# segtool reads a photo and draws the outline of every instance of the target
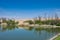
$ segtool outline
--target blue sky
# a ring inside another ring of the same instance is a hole
[[[4,17],[13,18],[34,18],[32,17],[42,16],[42,17],[46,14],[50,16],[51,16],[56,13],[57,13],[59,17],[60,15],[60,0],[0,0],[0,17]]]

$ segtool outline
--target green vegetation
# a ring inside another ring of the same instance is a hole
[[[36,20],[35,19],[35,24],[37,24],[41,25],[42,23],[42,21]]]
[[[45,31],[54,33],[55,32],[59,33],[60,32],[60,28],[43,28],[39,27],[34,29],[37,31],[45,30]]]
[[[56,26],[60,26],[60,23],[57,23]]]
[[[17,26],[13,25],[8,25],[6,26],[2,26],[2,31],[10,30],[14,30],[15,28],[19,28]]]
[[[33,24],[35,23],[31,20],[26,21],[24,21],[30,23],[28,24]]]
[[[0,22],[0,24],[5,23],[8,25],[17,25],[19,23],[14,21],[16,20],[9,19],[3,18],[2,19],[1,18],[2,22]]]
[[[29,20],[24,22],[28,22],[30,24],[37,24],[42,25],[40,24],[52,25],[60,26],[60,20],[48,20],[44,21],[38,20],[31,21],[33,20]]]
[[[8,19],[8,20],[4,18],[2,18],[2,22],[0,24],[5,23],[7,25],[2,24],[4,25],[1,25],[0,26],[2,26],[2,31],[8,30],[12,30],[13,29],[18,28],[18,22],[15,22],[15,20]]]
[[[2,23],[6,23],[7,25],[0,25],[1,26],[2,26],[2,31],[11,30],[16,29],[14,28],[18,28],[18,22],[15,22],[15,20],[10,20],[12,19],[7,20],[5,19],[1,19],[3,20]]]
[[[58,37],[53,40],[60,40],[60,36],[58,36]]]
[[[7,23],[7,25],[17,25],[19,23],[14,21],[14,20],[9,20],[5,23]]]
[[[34,18],[34,21],[29,20],[28,23],[31,24],[37,24],[42,25],[40,24],[52,25],[60,26],[60,20],[57,14],[55,13],[54,19],[53,16],[50,20],[49,17],[47,21],[47,19],[43,21],[42,21],[40,16],[39,16],[36,18]]]

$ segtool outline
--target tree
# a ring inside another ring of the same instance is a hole
[[[55,20],[58,20],[59,19],[57,13],[55,13]]]
[[[26,21],[24,21],[30,23],[28,24],[33,24],[35,23],[31,20]]]

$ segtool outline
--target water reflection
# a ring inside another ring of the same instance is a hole
[[[13,40],[14,39],[15,40],[19,39],[20,40],[48,40],[55,35],[59,33],[60,33],[60,28],[41,28],[29,27],[20,27],[12,25],[8,26],[1,26],[0,24],[0,38],[1,36],[5,38],[4,35],[5,35],[7,36],[5,37],[10,39]],[[6,33],[4,32],[7,31],[7,32],[9,36],[6,35],[7,34],[1,34],[2,32]],[[7,30],[15,30],[11,33],[10,31],[10,34]],[[17,32],[17,30],[18,28],[19,30]],[[16,28],[17,28],[17,29],[16,29]]]
[[[55,33],[60,33],[60,28],[43,28],[37,27],[39,28],[29,27],[20,27],[22,28],[26,30],[32,31],[33,30],[40,33],[42,30],[45,31],[54,33],[57,32]],[[0,31],[12,30],[14,30],[16,28],[21,28],[19,27],[14,25],[9,25],[11,26],[7,25],[7,26],[2,25],[4,26],[0,25]]]
[[[49,39],[55,35],[59,33],[60,33],[60,28],[35,28],[35,33],[40,37],[42,37],[38,39],[43,40],[49,40],[46,38],[50,38]]]
[[[37,39],[38,40],[48,40],[55,35],[59,33],[60,33],[60,28],[40,28],[28,27],[22,27],[25,29],[29,30],[30,31],[34,30],[35,35],[38,36]],[[27,29],[27,28],[28,28],[29,29]]]
[[[1,32],[9,30],[14,30],[14,29],[19,27],[14,25],[10,25],[4,26],[6,25],[0,25],[0,30]]]

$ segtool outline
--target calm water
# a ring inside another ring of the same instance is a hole
[[[10,26],[6,27],[0,26],[0,40],[48,40],[52,37],[58,33],[60,33],[60,29],[59,28],[53,29],[54,28],[50,29],[45,29],[39,28],[27,27],[12,27]]]

